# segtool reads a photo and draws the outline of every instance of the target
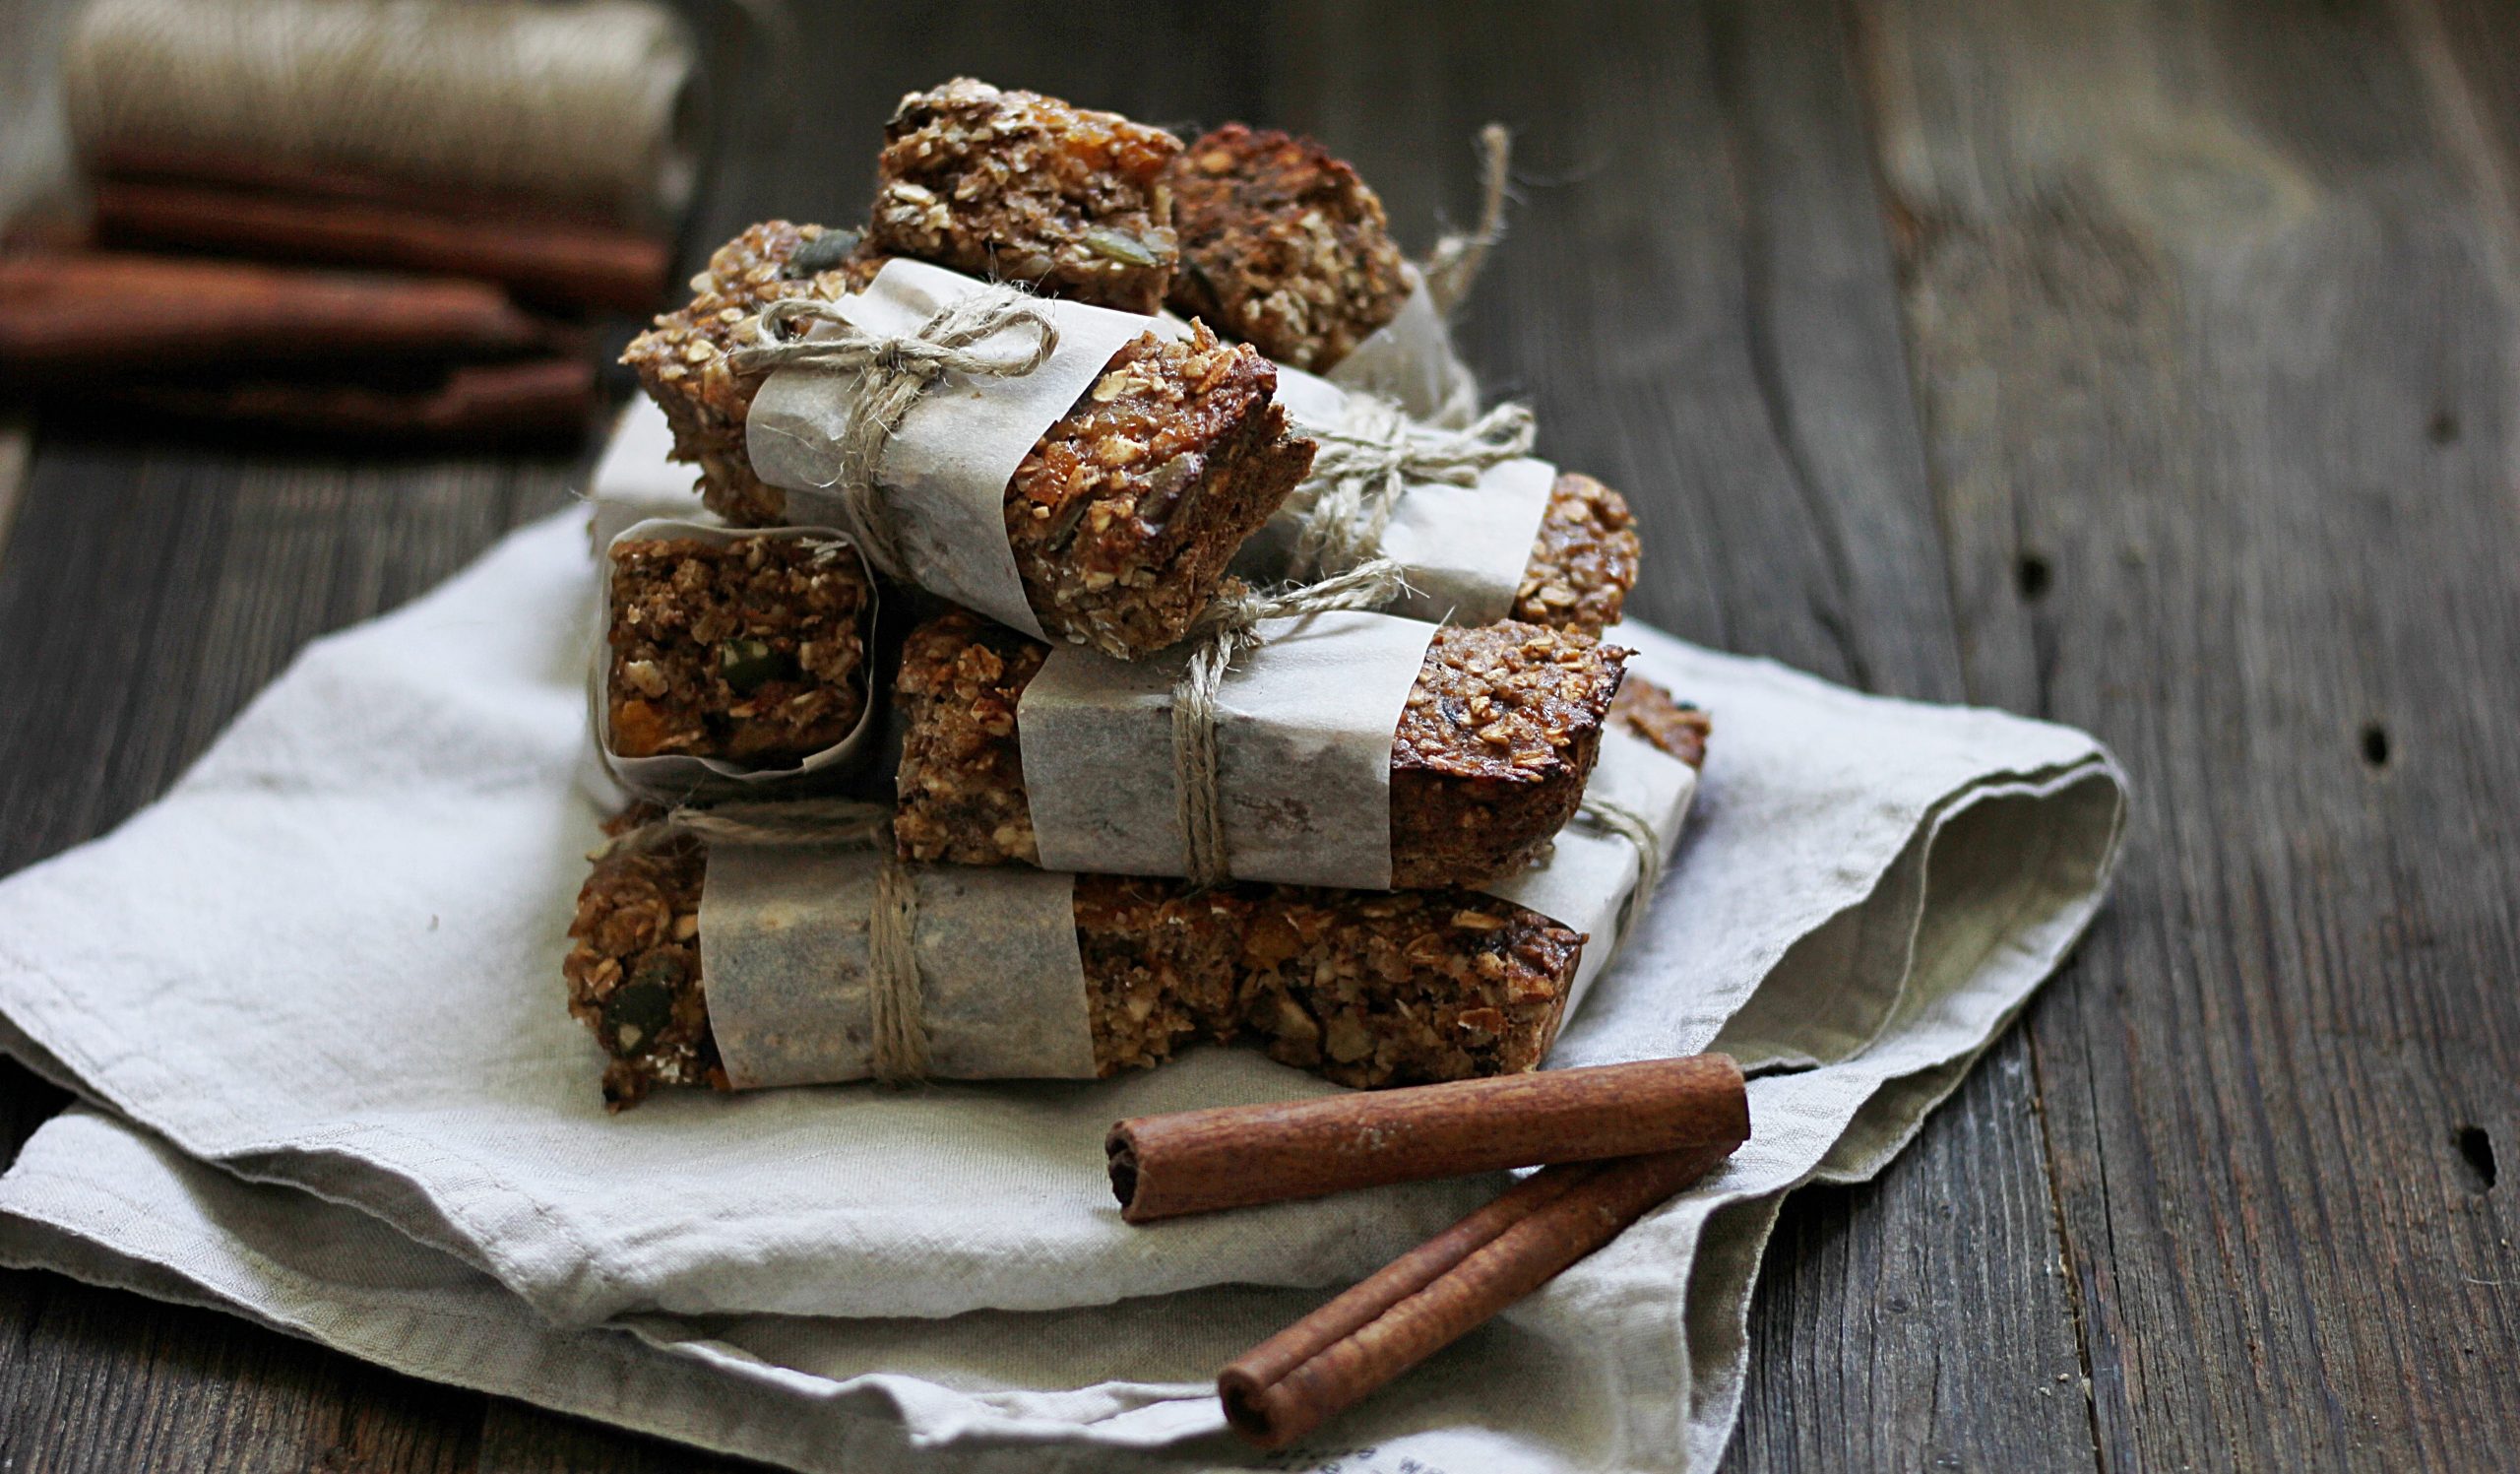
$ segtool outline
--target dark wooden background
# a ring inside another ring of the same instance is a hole
[[[846,223],[863,208],[876,130],[898,93],[964,70],[1169,122],[1247,118],[1315,131],[1375,180],[1414,246],[1469,210],[1470,135],[1491,116],[1519,130],[1516,225],[1466,316],[1467,347],[1495,388],[1535,403],[1547,454],[1627,489],[1651,550],[1636,611],[1702,642],[1773,656],[1871,690],[1994,704],[2091,728],[2116,748],[2137,784],[2132,848],[2114,902],[2074,961],[1879,1183],[1795,1198],[1759,1288],[1749,1396],[1730,1459],[1738,1468],[2510,1468],[2520,1437],[2520,10],[2500,0],[2296,3],[1751,3],[1585,10],[1448,2],[1415,7],[807,6],[788,69],[803,98],[785,136],[735,129],[696,239],[773,213]],[[563,459],[377,461],[112,438],[45,423],[1,445],[0,870],[96,834],[159,792],[304,640],[418,593],[520,520],[559,506],[581,468]],[[694,1456],[507,1403],[413,1382],[217,1315],[24,1273],[0,1276],[0,1469],[688,1469]],[[14,1072],[0,1080],[0,1153],[59,1104]],[[58,0],[0,0],[0,53],[45,34]]]

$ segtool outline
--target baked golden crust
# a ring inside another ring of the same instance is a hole
[[[1059,99],[959,77],[934,90],[906,95],[887,127],[867,233],[871,249],[931,262],[973,275],[1029,285],[1041,292],[1131,312],[1152,313],[1163,305],[1178,257],[1166,172],[1181,147],[1172,135],[1109,112],[1080,108]]]
[[[1641,561],[1641,545],[1628,505],[1621,494],[1589,476],[1562,472],[1556,479],[1510,614],[1517,620],[1595,635],[1619,619],[1627,594],[1633,589]]]
[[[1230,122],[1196,141],[1172,163],[1169,175],[1182,261],[1169,295],[1174,308],[1254,345],[1272,358],[1314,372],[1328,372],[1363,339],[1396,316],[1410,289],[1382,204],[1352,168],[1309,139]]]

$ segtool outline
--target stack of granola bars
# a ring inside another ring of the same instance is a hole
[[[1155,1064],[1196,1041],[1253,1040],[1282,1061],[1365,1087],[1533,1068],[1674,844],[1709,728],[1704,716],[1625,672],[1612,626],[1639,568],[1639,541],[1617,491],[1528,456],[1529,417],[1502,411],[1474,423],[1393,385],[1467,382],[1371,188],[1313,141],[1232,122],[1194,140],[1056,99],[961,79],[905,99],[886,131],[869,217],[857,230],[769,221],[730,240],[625,356],[662,412],[707,510],[634,526],[607,546],[594,728],[608,769],[634,797],[582,892],[565,968],[571,1006],[607,1052],[606,1098],[625,1106],[659,1085],[735,1088],[882,1076],[1092,1076]]]

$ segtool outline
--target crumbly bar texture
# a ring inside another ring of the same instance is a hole
[[[785,493],[754,477],[746,450],[745,420],[760,378],[735,372],[728,354],[752,336],[754,319],[765,306],[786,296],[837,299],[868,285],[882,262],[864,256],[856,233],[775,220],[754,225],[713,253],[707,270],[691,279],[692,301],[676,311],[661,315],[630,344],[622,358],[663,411],[674,435],[674,459],[700,468],[700,488],[708,507],[738,525],[772,525],[784,521]]]
[[[1617,620],[1638,574],[1642,548],[1628,505],[1621,494],[1591,477],[1562,472],[1556,479],[1510,614],[1516,620],[1594,635]]]
[[[729,1087],[709,1026],[698,940],[706,846],[685,833],[646,846],[626,846],[599,853],[579,896],[563,970],[571,1015],[590,1028],[609,1058],[601,1080],[604,1100],[615,1111],[637,1103],[656,1085]],[[633,808],[605,826],[616,837],[657,817],[654,808]]]
[[[1214,596],[1228,562],[1310,470],[1315,442],[1292,434],[1275,395],[1277,370],[1250,346],[1226,344],[1195,324],[1188,337],[1171,341],[1151,332],[1123,348],[1065,417],[1046,430],[1010,479],[1005,499],[1007,533],[1028,601],[1046,632],[1125,659],[1175,642]],[[739,526],[774,525],[786,519],[786,495],[752,474],[743,426],[759,379],[735,372],[728,354],[749,338],[761,307],[788,294],[834,298],[865,288],[882,264],[844,233],[776,222],[755,226],[717,252],[689,306],[661,318],[624,354],[674,427],[676,458],[701,467],[700,489],[710,508]]]
[[[1627,651],[1574,633],[1507,620],[1493,625],[1437,630],[1400,720],[1393,746],[1391,824],[1395,886],[1411,887],[1492,879],[1544,857],[1553,836],[1574,815],[1598,752],[1602,727],[1620,683]]]
[[[907,637],[893,689],[904,727],[894,832],[901,853],[913,859],[980,865],[1039,861],[1027,801],[1015,722],[1017,700],[1048,655],[1048,647],[967,610],[955,609],[914,627]]]
[[[1026,284],[1047,294],[1137,313],[1153,313],[1163,304],[1179,257],[1166,171],[1181,150],[1173,135],[1109,112],[1080,108],[1055,98],[961,77],[933,90],[906,95],[887,127],[868,231],[870,249],[928,261],[976,276]]]
[[[642,540],[617,544],[611,550],[606,705],[611,751],[622,758],[682,755],[763,764],[792,763],[840,742],[853,731],[867,707],[867,634],[873,593],[856,557],[844,545],[766,534],[719,544],[696,539]]]
[[[1316,442],[1290,434],[1285,411],[1275,401],[1276,369],[1246,345],[1227,345],[1195,323],[1188,338],[1168,341],[1150,333],[1122,350],[1065,417],[1044,434],[1010,479],[1006,506],[1007,531],[1030,605],[1047,632],[1123,659],[1176,643],[1211,600],[1234,551],[1273,515],[1310,469]]]
[[[1485,627],[1436,629],[1394,737],[1391,810],[1394,885],[1404,887],[1472,883],[1509,872],[1539,858],[1575,809],[1598,750],[1601,728],[1618,687],[1626,652],[1578,634],[1509,621]],[[1015,714],[1024,687],[1040,667],[1040,646],[957,609],[922,624],[910,636],[895,686],[906,729],[898,786],[896,837],[907,858],[979,865],[1039,862],[1026,801]]]
[[[1380,200],[1353,169],[1310,139],[1230,122],[1194,142],[1171,165],[1173,217],[1181,241],[1181,264],[1169,296],[1175,311],[1208,321],[1280,361],[1324,373],[1397,314],[1410,289]]]

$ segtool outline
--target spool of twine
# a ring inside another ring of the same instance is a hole
[[[80,153],[102,168],[232,166],[246,173],[373,179],[465,196],[508,199],[641,226],[669,222],[689,202],[697,171],[702,80],[686,31],[671,13],[648,0],[595,0],[527,4],[477,0],[91,0],[74,27],[64,57],[63,95]]]

